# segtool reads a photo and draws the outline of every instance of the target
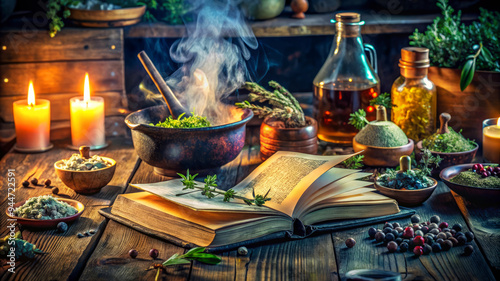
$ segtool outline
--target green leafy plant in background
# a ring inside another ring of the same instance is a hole
[[[49,21],[49,33],[50,37],[54,37],[64,26],[63,18],[66,18],[70,16],[70,11],[64,8],[70,5],[76,5],[81,1],[67,0],[49,0],[47,6],[47,10],[46,14]]]
[[[152,22],[163,21],[169,24],[177,25],[179,24],[183,24],[184,20],[186,21],[190,21],[190,17],[185,17],[185,15],[188,11],[188,6],[184,0],[140,0],[137,4],[144,5],[148,8],[147,9],[142,19],[147,22]]]
[[[478,20],[466,25],[461,22],[461,11],[455,13],[452,7],[448,5],[448,0],[438,0],[437,5],[442,11],[442,17],[437,17],[424,33],[420,33],[417,28],[414,33],[410,36],[410,45],[429,48],[429,53],[430,61],[433,66],[452,68],[462,68],[460,83],[460,87],[463,92],[471,82],[474,76],[475,70],[484,70],[500,72],[500,13],[496,11],[491,11],[481,8]]]

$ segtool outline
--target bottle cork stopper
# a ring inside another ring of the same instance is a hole
[[[448,123],[451,119],[451,115],[448,113],[441,113],[440,116],[440,125],[439,134],[443,134],[448,133],[450,132],[448,127]]]
[[[360,22],[360,15],[359,13],[349,12],[345,12],[343,13],[337,13],[335,17],[335,18],[337,22],[350,23],[355,23]]]
[[[409,170],[411,170],[411,160],[410,156],[404,156],[400,157],[400,172],[405,172]]]
[[[379,121],[388,121],[387,118],[387,114],[385,106],[379,105],[377,107],[376,116],[376,120]]]
[[[90,147],[88,146],[80,146],[79,149],[80,155],[81,157],[86,159],[90,158]]]

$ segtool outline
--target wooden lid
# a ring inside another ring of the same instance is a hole
[[[337,22],[350,23],[355,23],[360,22],[360,14],[358,13],[349,12],[345,12],[343,13],[337,13],[335,17],[335,18]]]

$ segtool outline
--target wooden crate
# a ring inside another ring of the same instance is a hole
[[[124,79],[123,28],[111,29],[66,28],[53,38],[49,36],[47,30],[25,30],[13,28],[2,28],[0,32],[0,142],[7,142],[15,137],[12,108],[12,103],[17,100],[26,99],[29,81],[33,79],[36,97],[51,100],[51,139],[69,138],[69,118],[70,114],[69,99],[76,96],[83,96],[84,75],[88,71],[90,78],[91,96],[103,96],[105,103],[105,108],[107,135],[120,135],[127,132],[123,129],[123,121],[118,126],[117,118],[127,112],[127,102]]]

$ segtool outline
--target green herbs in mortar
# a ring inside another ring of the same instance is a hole
[[[481,164],[475,164],[472,169],[466,170],[468,171],[461,172],[450,180],[450,182],[466,186],[478,187],[487,188],[500,188],[500,168],[498,164],[488,166],[484,166]]]
[[[149,125],[158,127],[169,128],[195,128],[210,127],[211,125],[207,119],[208,118],[197,115],[193,113],[193,115],[188,117],[183,118],[184,113],[180,115],[177,119],[175,119],[171,116],[169,116],[166,120],[162,122],[158,122],[157,124],[150,123]]]
[[[477,147],[477,143],[473,140],[465,139],[461,134],[461,132],[454,132],[453,128],[449,127],[449,133],[441,134],[438,132],[423,140],[422,143],[423,147],[425,147],[434,152],[450,153],[459,152],[469,151]]]

